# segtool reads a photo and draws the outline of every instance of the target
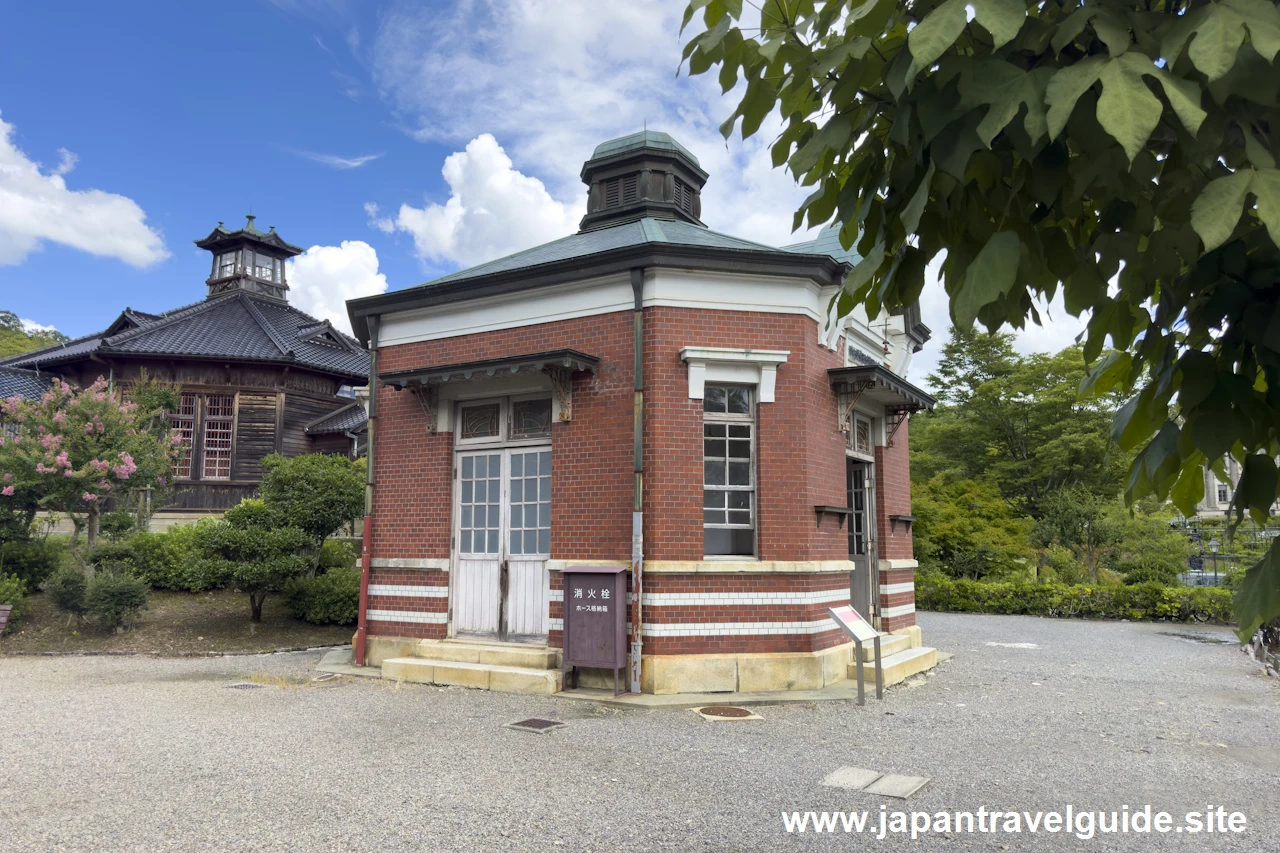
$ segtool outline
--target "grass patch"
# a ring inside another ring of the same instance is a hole
[[[78,625],[41,593],[27,598],[30,608],[15,632],[0,638],[0,654],[80,653],[144,653],[172,656],[207,654],[247,654],[350,643],[354,628],[350,626],[313,625],[294,618],[279,595],[266,599],[262,622],[251,629],[247,595],[227,590],[193,593],[155,590],[151,593],[149,609],[141,611],[134,629],[120,634],[111,633],[88,621]]]

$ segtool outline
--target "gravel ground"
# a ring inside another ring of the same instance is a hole
[[[929,677],[892,689],[884,701],[760,707],[763,721],[709,724],[690,711],[613,711],[567,700],[347,679],[307,684],[320,653],[191,660],[123,657],[0,657],[0,850],[22,850],[744,851],[865,849],[1160,850],[1280,850],[1280,819],[1274,809],[1280,781],[1280,686],[1242,655],[1225,629],[1122,623],[1090,623],[996,616],[921,614],[926,641],[956,656]],[[1116,809],[1146,805],[1175,814],[1219,804],[1248,815],[1248,830],[1240,835],[1099,835],[1088,841],[1061,834],[927,836],[922,842],[891,835],[882,842],[847,834],[786,834],[781,811],[870,809],[875,826],[882,803],[890,809]],[[932,783],[908,802],[822,787],[823,776],[845,765],[930,777]],[[569,725],[547,736],[503,729],[502,725],[528,716],[559,718]],[[228,689],[246,678],[265,685],[254,689]]]

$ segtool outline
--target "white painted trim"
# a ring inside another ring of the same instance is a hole
[[[918,568],[918,562],[913,559],[880,559],[878,562],[878,568],[882,571],[887,571],[913,569]]]
[[[450,561],[446,558],[415,559],[411,558],[381,558],[373,557],[370,562],[372,568],[386,568],[419,569],[442,571],[448,571]]]
[[[369,609],[366,614],[369,621],[382,621],[429,624],[445,624],[447,620],[447,614],[442,612],[438,613],[425,613],[421,612],[373,609]]]
[[[847,560],[801,561],[745,561],[723,560],[685,561],[668,561],[646,560],[644,566],[644,574],[809,574],[846,573],[854,569],[854,564]]]
[[[370,584],[368,588],[368,595],[434,598],[447,598],[449,593],[448,586],[401,585],[385,584]]]
[[[688,366],[689,398],[703,400],[705,384],[709,382],[722,382],[752,384],[759,387],[759,403],[774,403],[777,365],[787,362],[790,351],[781,351],[687,346],[680,350],[680,357]]]
[[[680,606],[719,605],[723,606],[746,605],[815,605],[836,602],[848,603],[849,589],[845,587],[841,589],[794,592],[742,592],[684,593],[643,593],[642,598],[644,606]]]
[[[634,297],[628,272],[576,281],[519,293],[489,297],[383,315],[379,346],[388,347],[414,342],[458,337],[489,331],[510,329],[576,318],[634,311]],[[815,322],[819,338],[823,338],[828,304],[833,288],[823,288],[807,278],[702,272],[661,268],[645,271],[643,307],[673,307],[712,311],[793,314],[807,317]]]
[[[734,636],[814,634],[840,629],[829,618],[820,620],[784,622],[688,623],[643,623],[643,632],[645,636],[664,636],[671,637],[694,636]]]
[[[914,603],[881,609],[880,618],[890,618],[915,613],[916,609]]]
[[[624,560],[556,559],[546,560],[548,570],[554,572],[562,572],[567,566],[590,566],[630,568],[631,562]]]
[[[905,583],[887,584],[880,584],[879,589],[880,595],[892,595],[910,592],[914,592],[915,588],[914,582],[903,582]]]

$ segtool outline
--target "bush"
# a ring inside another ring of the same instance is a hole
[[[0,605],[12,605],[13,609],[9,616],[6,633],[11,632],[16,626],[26,612],[26,585],[24,581],[16,576],[0,574]]]
[[[107,571],[117,573],[129,573],[133,571],[137,561],[137,554],[131,545],[123,543],[105,543],[99,545],[87,554],[87,562],[99,571]]]
[[[88,580],[80,569],[71,565],[63,565],[45,582],[43,589],[55,606],[64,611],[75,615],[78,620],[85,614],[85,599]]]
[[[1140,557],[1135,560],[1127,561],[1117,567],[1123,575],[1123,582],[1127,585],[1134,585],[1144,583],[1154,583],[1164,586],[1181,586],[1178,567],[1168,564],[1165,560]]]
[[[322,573],[335,568],[344,568],[349,569],[354,568],[358,556],[354,545],[349,542],[334,540],[328,540],[322,545],[319,558],[318,571]]]
[[[47,578],[51,576],[61,564],[68,550],[64,542],[56,540],[24,539],[5,542],[0,545],[0,573],[13,575],[23,580],[29,589],[39,588]]]
[[[336,567],[314,578],[294,578],[285,585],[284,595],[294,616],[314,624],[353,624],[357,621],[360,589],[360,572],[354,568]]]
[[[280,518],[281,524],[302,530],[318,546],[340,528],[363,514],[365,465],[363,460],[352,461],[343,456],[323,454],[308,454],[286,459],[276,453],[262,460],[266,473],[260,489],[263,501]]]
[[[85,608],[88,614],[94,617],[104,628],[115,629],[132,624],[138,611],[147,607],[149,589],[143,581],[123,573],[100,571],[88,584],[85,596]]]
[[[918,575],[916,586],[916,607],[923,610],[1109,619],[1195,621],[1228,624],[1232,621],[1232,595],[1228,590],[1215,588],[1166,587],[1153,582],[1113,587],[1090,585],[987,583],[964,579],[952,579],[940,573]]]
[[[235,506],[226,511],[223,519],[232,526],[240,529],[253,528],[268,528],[279,526],[279,521],[273,512],[263,500],[250,498],[243,499]]]
[[[186,591],[192,590],[188,577],[188,569],[195,556],[195,544],[197,524],[172,527],[162,533],[140,532],[133,535],[127,542],[135,554],[135,561],[131,571],[133,575],[153,588]]]
[[[193,589],[222,587],[235,588],[250,595],[250,623],[260,623],[263,603],[269,593],[282,591],[287,581],[311,572],[313,568],[312,557],[306,554],[311,544],[306,534],[296,528],[276,526],[259,526],[254,522],[251,509],[240,513],[228,512],[226,519],[198,526],[196,541],[199,558],[193,562],[188,573]]]
[[[101,514],[99,522],[99,532],[111,542],[119,542],[136,529],[136,518],[133,513],[124,511],[117,511]]]

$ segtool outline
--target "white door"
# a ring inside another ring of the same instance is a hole
[[[537,447],[461,453],[458,460],[459,482],[457,510],[458,557],[453,586],[453,631],[455,635],[544,643],[547,635],[547,605],[549,593],[550,497],[551,449]]]

